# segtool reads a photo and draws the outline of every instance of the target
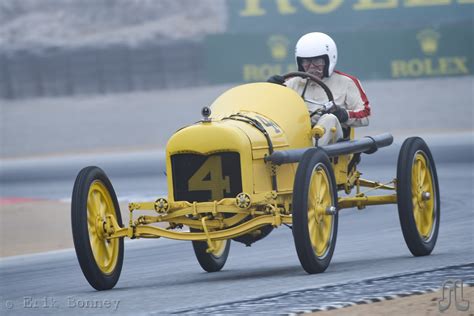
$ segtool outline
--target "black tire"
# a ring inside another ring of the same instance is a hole
[[[438,181],[435,164],[431,153],[427,145],[424,140],[418,137],[413,137],[405,140],[401,148],[398,159],[397,170],[397,200],[400,223],[405,241],[409,249],[414,256],[422,256],[429,255],[434,248],[436,243],[439,229],[440,219],[440,197]],[[429,192],[430,198],[425,194]],[[422,170],[428,171],[427,173]]]
[[[199,241],[192,241],[193,248],[197,259],[202,269],[208,272],[216,272],[221,270],[224,266],[227,260],[229,254],[231,241],[229,238],[228,240],[222,241],[226,245],[222,245],[221,251],[216,255],[212,253],[207,253],[208,246],[207,242]],[[190,229],[191,232],[200,232],[200,230]]]
[[[113,288],[116,284],[120,276],[123,262],[124,248],[123,238],[115,239],[108,241],[99,238],[96,230],[97,224],[95,226],[89,223],[88,218],[93,224],[95,211],[96,223],[106,216],[102,214],[114,215],[121,228],[122,226],[122,220],[116,195],[112,186],[108,178],[102,169],[91,166],[83,169],[79,172],[74,185],[71,207],[71,216],[73,239],[76,253],[82,272],[91,286],[97,290],[107,290]],[[102,256],[98,255],[99,259],[97,261],[94,252],[103,251]],[[93,194],[94,198],[90,198],[91,207],[87,207],[89,198]],[[95,247],[91,245],[90,235],[93,236],[93,240]],[[97,203],[98,200],[101,205],[92,207],[93,203]],[[103,262],[103,268],[98,262]]]
[[[307,273],[311,274],[324,272],[329,265],[336,245],[338,221],[338,214],[336,210],[333,215],[322,215],[321,210],[319,214],[314,209],[314,218],[311,220],[308,215],[310,205],[309,200],[313,194],[310,194],[310,184],[317,188],[312,182],[315,176],[321,177],[322,173],[327,181],[320,188],[326,187],[324,196],[326,200],[323,204],[319,199],[319,208],[322,209],[330,204],[337,210],[337,192],[335,179],[331,164],[327,155],[321,150],[317,148],[312,148],[305,152],[300,162],[296,173],[293,191],[292,216],[293,227],[292,229],[296,250],[301,264],[303,268]],[[324,248],[318,255],[318,249],[314,242],[321,239],[316,235],[327,223],[331,223],[327,237],[327,241],[323,242]],[[314,229],[310,232],[311,221],[314,221]],[[317,223],[316,218],[319,216],[320,223]]]

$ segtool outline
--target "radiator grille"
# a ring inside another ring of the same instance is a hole
[[[171,156],[174,196],[175,201],[203,202],[228,198],[236,197],[242,190],[241,170],[239,153],[233,152],[223,152],[210,155],[190,154],[176,154]]]

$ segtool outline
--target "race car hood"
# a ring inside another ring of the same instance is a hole
[[[211,106],[211,119],[218,120],[240,113],[252,113],[255,115],[259,115],[278,126],[283,132],[290,148],[304,148],[312,145],[310,132],[311,128],[307,107],[301,97],[293,90],[280,85],[265,83],[253,83],[239,86],[229,90],[224,93],[213,102]],[[271,126],[266,126],[267,131],[272,132]]]

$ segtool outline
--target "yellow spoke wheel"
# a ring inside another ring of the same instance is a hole
[[[120,276],[123,260],[123,238],[113,239],[108,238],[111,216],[122,226],[122,220],[116,196],[112,186],[105,173],[99,167],[86,167],[78,174],[74,186],[71,208],[73,239],[78,260],[84,275],[91,286],[98,290],[106,290],[114,287]]]
[[[330,244],[331,231],[333,219],[333,216],[327,215],[326,210],[333,205],[331,197],[328,193],[330,190],[328,177],[322,166],[318,166],[313,172],[310,184],[308,199],[308,226],[311,242],[316,255],[320,257],[324,256]]]
[[[300,262],[305,271],[309,273],[319,273],[326,270],[330,262],[334,251],[337,235],[338,216],[337,211],[337,193],[332,166],[326,154],[321,150],[314,148],[307,151],[303,156],[298,167],[294,183],[292,211],[293,223],[292,229],[295,245]]]
[[[116,239],[107,240],[104,228],[108,215],[115,216],[115,210],[111,196],[104,184],[100,180],[95,180],[91,185],[89,191],[87,203],[87,212],[89,239],[94,258],[101,271],[105,274],[111,274],[115,268],[117,263],[119,246],[119,241]]]
[[[197,241],[192,241],[193,248],[197,259],[200,265],[205,271],[210,272],[216,272],[221,270],[225,264],[227,260],[229,253],[231,241],[229,238],[229,240],[213,241],[214,248],[211,252],[207,252],[208,246],[207,242]],[[191,229],[191,232],[200,232],[200,230],[195,229]]]
[[[435,246],[439,229],[440,217],[440,206],[439,187],[435,165],[430,151],[426,143],[420,138],[414,137],[406,140],[403,144],[399,155],[397,169],[397,199],[400,222],[403,234],[408,247],[414,256],[420,256],[430,254]]]
[[[421,152],[417,152],[414,158],[412,169],[412,181],[411,185],[412,191],[412,200],[415,222],[420,236],[425,240],[429,239],[433,230],[433,225],[435,220],[434,203],[432,197],[434,193],[432,177],[425,155]]]

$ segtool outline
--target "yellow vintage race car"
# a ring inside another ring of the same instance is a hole
[[[238,86],[224,93],[209,107],[203,108],[201,121],[179,130],[169,139],[166,149],[168,196],[151,201],[129,202],[130,217],[127,225],[123,224],[115,192],[105,173],[99,167],[87,167],[81,170],[76,179],[72,199],[72,227],[75,249],[82,270],[89,283],[98,291],[114,288],[121,272],[124,249],[124,238],[166,238],[191,241],[198,261],[205,271],[214,272],[222,269],[228,256],[231,239],[249,245],[267,236],[275,228],[285,224],[291,228],[297,253],[303,269],[310,274],[324,272],[331,261],[336,243],[339,211],[348,208],[363,208],[369,205],[397,204],[401,226],[406,244],[414,256],[430,255],[436,243],[440,220],[440,197],[435,165],[428,146],[420,137],[406,138],[399,153],[396,179],[388,183],[380,183],[363,179],[357,168],[362,153],[370,154],[394,141],[390,134],[354,139],[354,131],[345,129],[345,139],[326,146],[319,147],[316,142],[325,132],[321,126],[312,126],[304,98],[291,89],[270,83],[254,83]],[[325,90],[329,101],[333,101],[332,93],[322,81],[308,73],[294,72],[284,77],[299,76],[318,83]],[[389,191],[386,195],[372,194],[380,190]]]

